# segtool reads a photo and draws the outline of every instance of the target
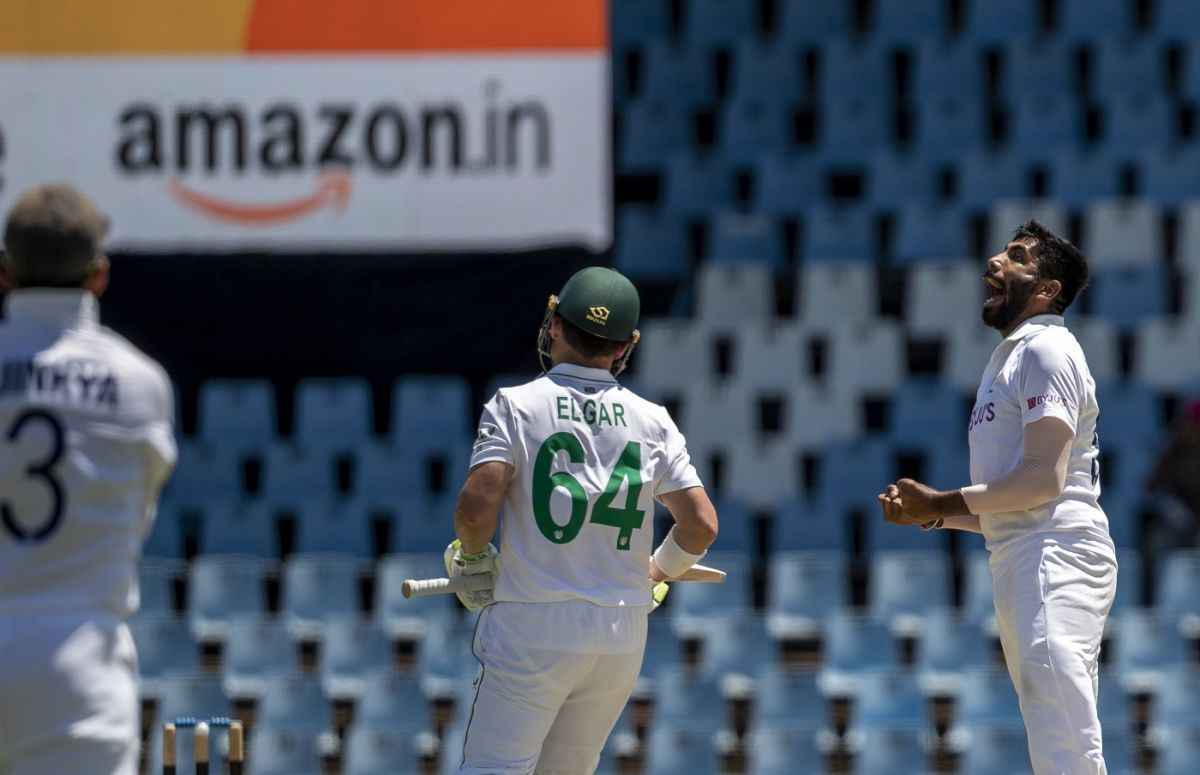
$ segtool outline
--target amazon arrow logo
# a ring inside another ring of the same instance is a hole
[[[276,225],[305,217],[327,206],[339,215],[345,209],[350,197],[352,181],[348,172],[332,171],[323,174],[317,180],[315,189],[309,194],[286,201],[274,203],[252,203],[232,202],[198,192],[173,177],[167,181],[167,189],[171,196],[187,207],[213,219],[248,227],[264,227]]]

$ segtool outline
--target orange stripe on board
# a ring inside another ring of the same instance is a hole
[[[0,55],[189,54],[240,53],[244,45],[246,24],[254,0],[0,0]]]
[[[607,0],[341,0],[255,0],[246,45],[251,53],[316,52],[405,52],[548,50],[600,50],[607,47]]]

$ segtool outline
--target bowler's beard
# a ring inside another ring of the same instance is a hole
[[[1027,280],[1013,280],[1008,285],[1003,303],[996,307],[984,307],[982,311],[982,321],[988,326],[1002,332],[1010,327],[1025,310],[1035,291],[1037,279],[1031,278]]]

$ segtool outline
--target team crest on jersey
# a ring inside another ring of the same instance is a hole
[[[601,325],[606,325],[608,319],[610,315],[610,311],[607,307],[601,306],[594,306],[589,308],[589,313],[585,316],[588,320]]]
[[[480,427],[477,432],[476,445],[478,445],[486,441],[495,435],[497,429],[493,426],[485,426]]]

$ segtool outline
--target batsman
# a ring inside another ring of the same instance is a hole
[[[717,514],[689,458],[684,438],[664,408],[639,397],[616,381],[638,341],[639,296],[631,281],[612,269],[591,266],[576,273],[550,302],[538,335],[538,356],[551,367],[531,383],[499,390],[484,407],[466,481],[458,498],[455,516],[456,539],[445,552],[449,576],[486,573],[494,576],[494,589],[459,593],[460,602],[472,610],[482,607],[472,648],[481,665],[463,751],[462,773],[593,773],[603,747],[631,693],[640,671],[655,583],[681,574],[701,559],[717,534]],[[651,557],[654,498],[664,503],[674,519],[673,526]],[[500,552],[490,543],[499,528]]]

